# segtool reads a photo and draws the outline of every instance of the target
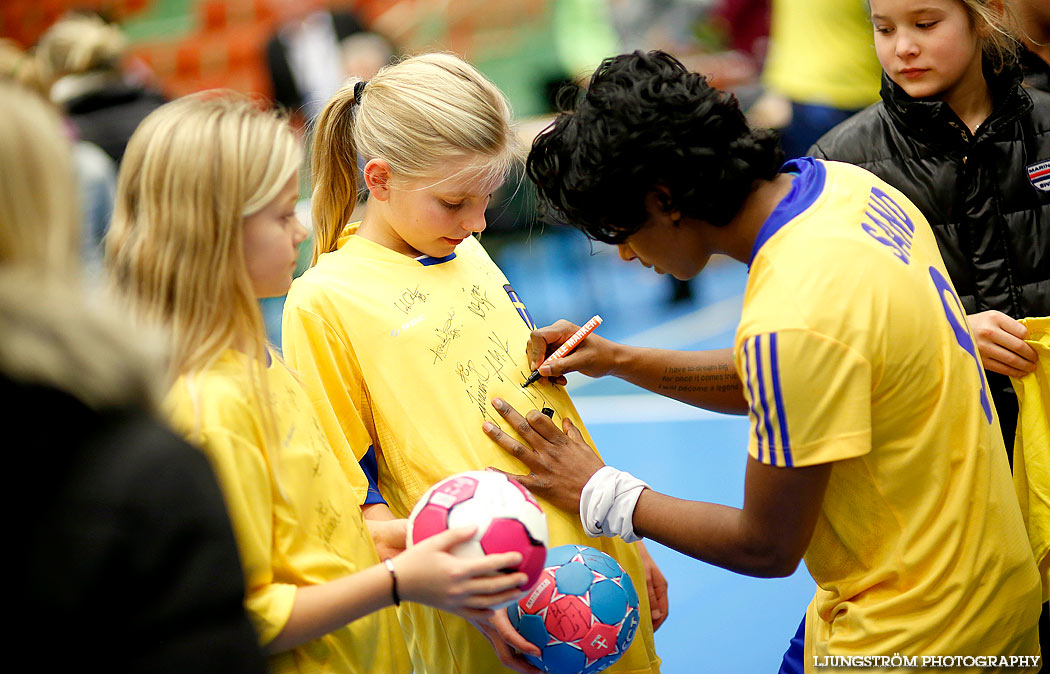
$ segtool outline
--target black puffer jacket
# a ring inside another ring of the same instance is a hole
[[[1015,318],[1050,315],[1050,179],[1037,188],[1028,172],[1043,163],[1050,169],[1050,93],[1022,88],[1020,69],[1011,69],[995,77],[986,71],[994,99],[994,111],[973,135],[946,103],[911,98],[884,74],[881,94],[884,99],[831,130],[809,150],[814,157],[847,162],[864,167],[903,192],[923,212],[932,227],[952,281],[963,302],[967,315],[993,308]],[[1009,447],[1013,441],[1009,414],[1016,418],[1016,398],[1007,410],[1012,392],[1007,377],[989,377]]]

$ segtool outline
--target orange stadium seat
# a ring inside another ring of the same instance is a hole
[[[43,18],[45,26],[49,26],[70,9],[71,3],[66,0],[41,0],[36,4]],[[77,5],[78,8],[82,6]]]
[[[265,53],[265,47],[270,35],[270,27],[262,25],[253,25],[249,26],[240,26],[229,30],[226,37],[227,57],[227,67],[232,70],[251,65],[262,66]]]
[[[222,0],[208,0],[200,5],[201,27],[204,32],[213,32],[223,30],[227,25],[227,3]]]
[[[156,44],[135,46],[131,51],[131,56],[142,60],[148,65],[158,79],[162,81],[173,76],[177,69],[177,45],[170,43],[160,43]]]
[[[169,96],[175,97],[210,88],[228,88],[243,92],[272,96],[272,86],[265,63],[265,46],[273,29],[273,17],[268,0],[194,0],[193,6],[199,28],[175,41],[142,43],[133,47],[133,54],[148,63]]]
[[[123,5],[123,9],[122,16],[129,16],[146,9],[152,4],[152,0],[121,0],[121,4]]]
[[[201,71],[200,56],[200,52],[196,43],[187,41],[177,46],[175,52],[175,66],[173,74],[174,78],[193,78],[199,76]]]

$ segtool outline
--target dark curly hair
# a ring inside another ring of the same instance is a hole
[[[662,51],[636,52],[605,59],[592,77],[585,95],[535,139],[526,164],[527,175],[537,185],[541,211],[551,219],[576,226],[592,238],[609,243],[620,243],[639,230],[648,218],[644,198],[659,185],[670,191],[670,208],[720,227],[728,223],[737,213],[756,180],[774,178],[784,160],[773,131],[750,129],[734,97],[711,87],[703,76],[688,71],[678,60]]]

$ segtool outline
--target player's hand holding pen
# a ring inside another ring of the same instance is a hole
[[[619,345],[594,333],[589,334],[568,354],[549,363],[543,362],[578,331],[579,326],[565,320],[560,320],[552,325],[537,329],[532,331],[526,350],[530,369],[539,371],[540,375],[550,378],[553,383],[562,385],[566,384],[565,373],[577,371],[594,378],[605,376],[613,373],[615,362],[615,350]]]

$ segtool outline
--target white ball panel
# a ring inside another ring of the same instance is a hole
[[[486,502],[476,497],[459,504],[450,511],[449,520],[449,528],[454,528],[462,526],[478,526],[478,531],[471,540],[478,540],[493,518],[493,512]]]
[[[523,500],[524,506],[520,511],[516,513],[515,517],[524,524],[531,537],[540,542],[545,546],[549,546],[549,536],[547,519],[544,513]]]

